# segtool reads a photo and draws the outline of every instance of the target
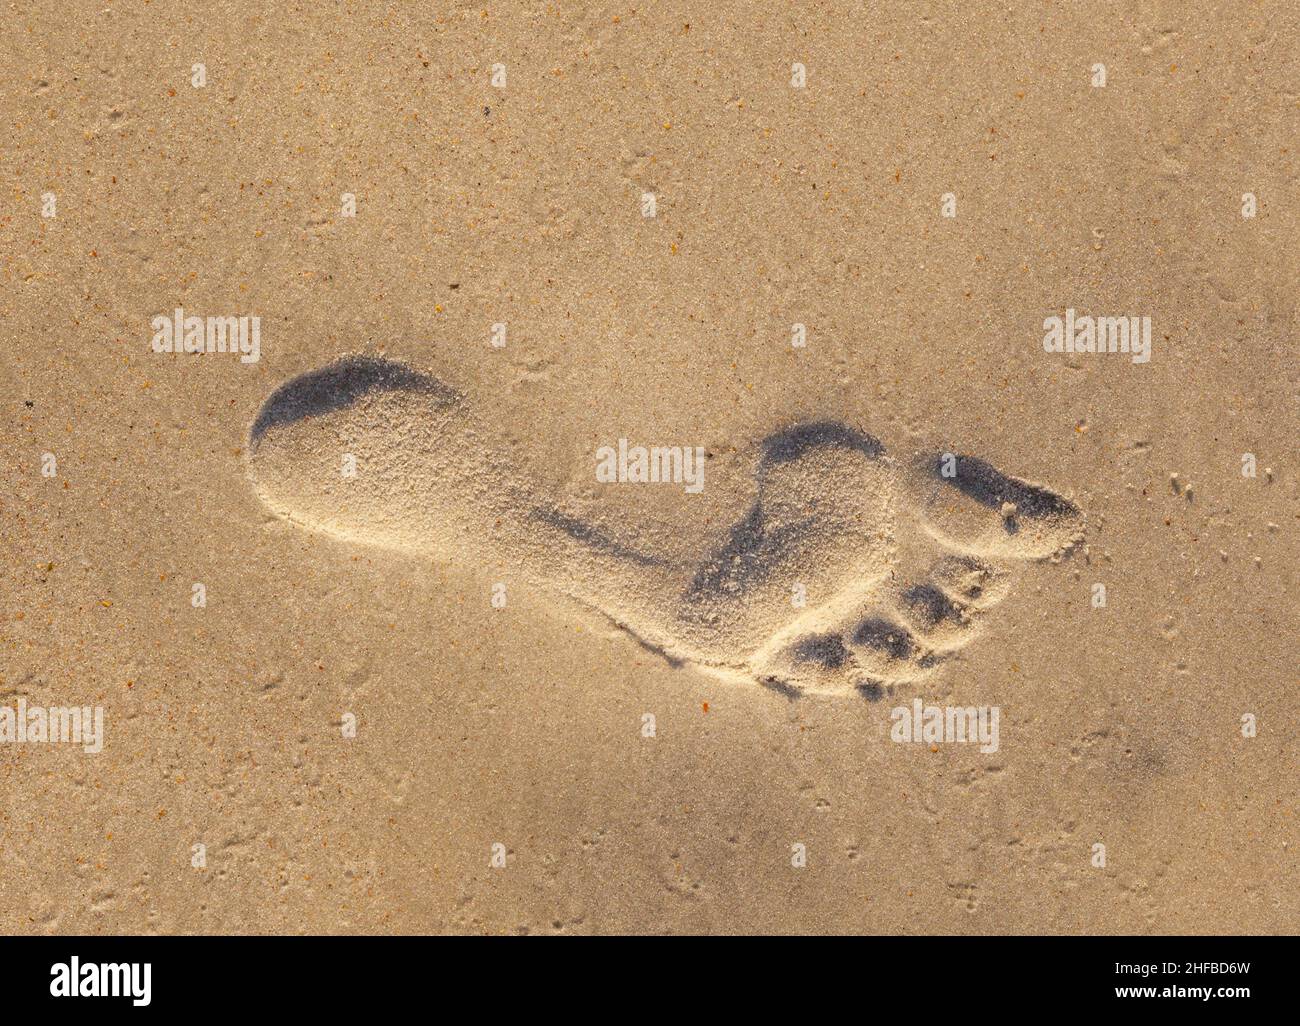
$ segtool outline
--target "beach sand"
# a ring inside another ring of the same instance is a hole
[[[1281,933],[1296,924],[1297,781],[1297,139],[1300,12],[1291,4],[894,5],[851,11],[832,4],[218,5],[36,3],[0,25],[6,200],[0,212],[0,558],[0,708],[102,708],[103,744],[0,743],[0,929],[7,933]],[[1123,318],[1133,350],[1149,317],[1149,352],[1049,352],[1052,319]],[[162,352],[189,318],[248,318],[244,352]],[[655,452],[657,481],[637,481],[637,447]],[[969,708],[984,737],[952,736]]]

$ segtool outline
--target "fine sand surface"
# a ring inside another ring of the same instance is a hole
[[[1010,933],[1293,932],[1297,918],[1297,525],[1300,11],[1290,3],[995,4],[311,5],[40,4],[10,11],[1,23],[0,288],[0,929],[8,933],[497,933],[724,932]],[[1047,320],[1149,317],[1150,356],[1047,350]],[[103,709],[102,748],[8,738],[3,717],[21,707]],[[155,352],[157,331],[181,317],[260,319],[256,352]],[[996,737],[898,736],[924,709],[979,713]],[[627,480],[636,448],[674,448],[675,481]]]

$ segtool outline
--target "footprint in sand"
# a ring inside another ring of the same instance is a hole
[[[466,397],[437,379],[390,360],[351,356],[287,382],[265,402],[251,429],[248,470],[263,503],[280,518],[342,539],[414,551],[453,563],[505,562],[535,584],[563,594],[598,612],[673,663],[689,663],[720,676],[760,683],[788,694],[852,692],[874,699],[928,673],[975,638],[982,617],[1005,595],[1014,562],[1061,557],[1081,540],[1083,520],[1077,507],[1053,491],[1005,475],[978,457],[937,453],[897,460],[874,438],[840,422],[801,424],[767,437],[755,447],[753,502],[705,552],[684,550],[681,540],[644,532],[639,536],[574,516],[540,498],[494,447]],[[343,453],[355,455],[364,472],[346,480],[339,471]],[[803,609],[791,602],[796,584],[808,595]]]

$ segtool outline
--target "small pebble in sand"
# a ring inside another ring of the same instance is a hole
[[[1000,509],[1000,513],[1003,519],[1008,521],[1014,518],[1018,511],[1016,504],[1009,502],[1002,502]]]

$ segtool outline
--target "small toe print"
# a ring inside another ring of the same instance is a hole
[[[824,634],[806,637],[795,645],[794,656],[799,662],[810,663],[829,669],[839,669],[849,661],[849,654],[840,636],[832,634]]]
[[[905,628],[881,618],[874,617],[863,621],[854,632],[853,640],[856,645],[869,648],[882,653],[894,660],[905,660],[913,654],[917,646],[914,638]]]
[[[855,686],[856,691],[869,702],[877,702],[887,696],[893,694],[893,686],[883,681],[872,679],[866,679],[858,682]]]
[[[903,601],[909,612],[919,619],[924,627],[933,628],[945,623],[956,624],[965,622],[966,616],[964,607],[955,601],[936,585],[927,583],[912,586],[903,593]]]

